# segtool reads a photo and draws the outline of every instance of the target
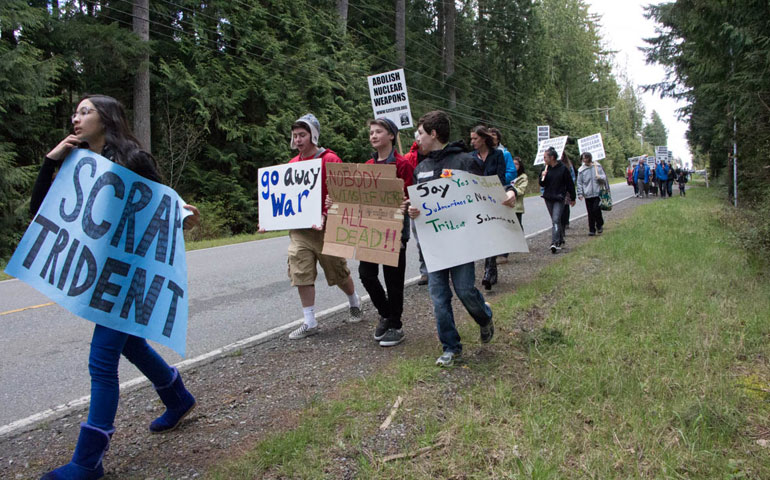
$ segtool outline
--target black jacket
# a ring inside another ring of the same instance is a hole
[[[482,160],[478,157],[474,157],[482,166],[484,176],[490,176],[494,175],[498,176],[502,185],[506,185],[505,178],[506,163],[503,151],[494,148],[487,156],[486,160]]]
[[[439,178],[444,169],[455,169],[477,175],[483,175],[484,173],[479,163],[471,154],[466,152],[465,146],[462,141],[447,144],[442,150],[430,152],[416,167],[414,171],[414,184],[422,183]]]
[[[557,162],[554,167],[549,167],[544,180],[540,175],[539,185],[544,188],[542,197],[548,200],[555,201],[564,201],[569,192],[571,200],[576,198],[575,186],[568,168],[561,162]]]

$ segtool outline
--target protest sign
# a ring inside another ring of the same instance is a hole
[[[606,158],[605,152],[601,135],[601,132],[584,138],[578,139],[578,145],[580,154],[587,153],[591,153],[593,161],[602,160]]]
[[[494,176],[483,177],[460,171],[451,171],[451,176],[408,187],[409,196],[413,207],[419,208],[421,213],[414,221],[428,271],[432,272],[484,258],[510,252],[528,252],[528,246],[513,208],[502,205],[506,195],[498,177]]]
[[[560,158],[565,148],[568,137],[566,136],[552,138],[542,141],[538,144],[538,151],[535,158],[534,165],[544,164],[544,159],[543,157],[545,152],[548,148],[552,147],[556,150],[557,154],[557,158]]]
[[[656,155],[656,160],[657,162],[661,162],[668,161],[669,157],[668,154],[668,150],[666,146],[656,146],[655,149]]]
[[[183,219],[191,213],[183,208],[185,202],[170,188],[151,181],[88,150],[76,148],[64,161],[44,201],[7,265],[6,273],[24,281],[72,313],[103,326],[158,342],[171,348],[181,355],[185,353],[188,310],[187,274],[184,239],[182,231]]]
[[[384,117],[392,120],[399,129],[411,128],[413,125],[407,90],[405,77],[403,69],[399,69],[374,75],[368,76],[368,82],[374,117],[380,118]]]
[[[546,125],[547,126],[538,126],[537,129],[537,133],[538,145],[541,141],[545,140],[548,140],[550,137],[550,126]]]
[[[259,216],[259,227],[267,231],[276,230],[309,228],[315,225],[321,225],[322,219],[321,207],[322,185],[322,159],[313,159],[270,167],[260,168],[258,174],[260,185],[258,200]]]
[[[327,164],[326,178],[328,193],[334,203],[328,212],[325,231],[323,254],[394,266],[398,266],[404,217],[401,210],[404,194],[404,181],[396,176],[396,165],[356,164]]]

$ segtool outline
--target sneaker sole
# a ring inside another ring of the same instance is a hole
[[[398,345],[403,342],[405,338],[403,337],[397,341],[380,341],[379,344],[382,347],[390,347]]]
[[[316,328],[314,330],[301,335],[302,336],[295,336],[289,335],[289,339],[293,340],[297,340],[305,338],[316,335],[319,331],[320,330]]]

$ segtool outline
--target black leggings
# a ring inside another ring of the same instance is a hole
[[[380,316],[388,320],[388,328],[398,329],[402,328],[401,318],[403,309],[405,266],[406,258],[405,252],[406,246],[402,243],[397,267],[383,265],[383,273],[387,295],[378,277],[380,264],[361,261],[359,265],[359,274],[361,281],[364,286]]]

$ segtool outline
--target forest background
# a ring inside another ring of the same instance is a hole
[[[501,129],[505,146],[531,167],[536,151],[536,125],[551,125],[551,136],[568,135],[573,139],[601,132],[608,158],[602,164],[616,176],[623,176],[629,157],[653,153],[653,146],[666,144],[666,129],[654,111],[647,122],[633,80],[613,73],[613,52],[599,34],[600,19],[589,12],[584,0],[354,0],[93,0],[5,0],[0,3],[0,263],[11,254],[29,221],[28,202],[30,189],[43,156],[71,130],[70,115],[84,93],[104,93],[123,101],[141,139],[148,143],[167,183],[202,210],[208,236],[224,236],[257,230],[257,168],[286,162],[293,154],[288,146],[292,121],[309,111],[321,119],[321,145],[333,149],[347,162],[364,162],[370,155],[366,120],[372,116],[366,76],[404,67],[414,119],[429,110],[444,109],[453,116],[453,138],[467,138],[470,128],[480,123]],[[753,148],[744,150],[741,184],[747,203],[766,198],[769,172],[766,168],[748,178],[751,165],[760,165],[769,140],[766,77],[755,75],[768,65],[768,4],[756,1],[716,11],[721,2],[690,0],[648,10],[665,29],[648,51],[649,59],[668,66],[673,81],[655,86],[662,94],[681,96],[690,101],[691,129],[687,137],[694,146],[696,166],[708,166],[716,175],[725,171],[732,146],[732,113],[737,116],[738,135],[752,139]],[[679,70],[693,67],[705,52],[692,52],[684,63],[681,39],[688,35],[706,35],[708,21],[717,29],[706,45],[724,40],[736,45],[729,70],[715,47],[706,60],[715,64],[705,80]],[[677,4],[715,4],[697,30],[682,28],[690,25]],[[729,28],[738,15],[761,15],[747,26]],[[402,131],[404,149],[411,145],[411,131]],[[578,146],[569,144],[566,152],[575,160]],[[141,24],[149,26],[148,40],[141,38]],[[724,89],[726,79],[744,82]],[[701,81],[710,82],[702,92]]]

